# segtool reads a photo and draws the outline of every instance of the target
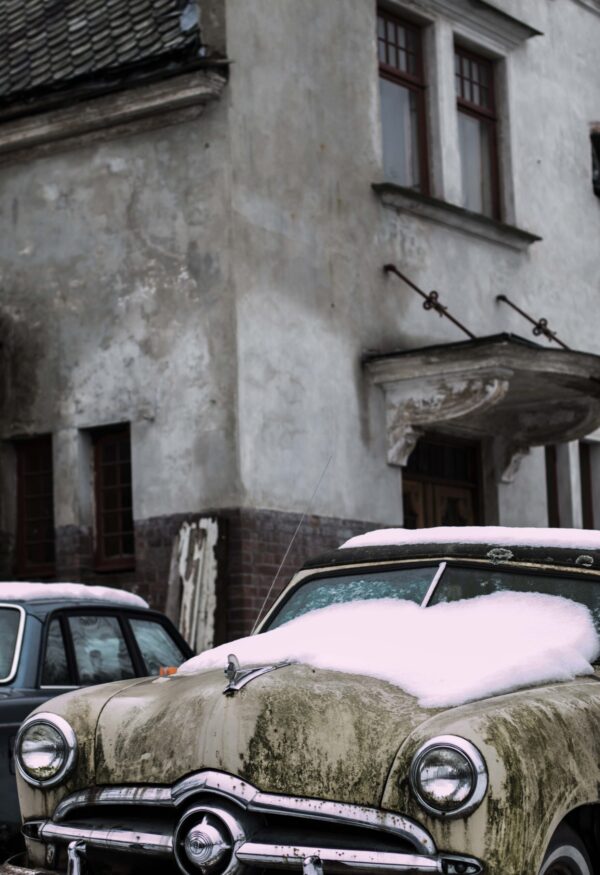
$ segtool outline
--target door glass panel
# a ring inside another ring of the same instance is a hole
[[[87,684],[107,682],[135,677],[134,669],[117,617],[89,614],[69,618],[69,625],[73,641],[76,662],[81,684]]]
[[[155,621],[132,619],[130,624],[145,663],[149,675],[158,675],[162,667],[178,667],[186,658],[177,645],[162,625]]]
[[[50,623],[46,645],[42,675],[41,686],[70,686],[73,682],[69,673],[63,634],[59,620],[55,618]]]

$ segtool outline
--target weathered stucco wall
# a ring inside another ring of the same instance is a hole
[[[196,120],[71,149],[64,145],[54,155],[0,166],[0,317],[5,328],[3,354],[2,437],[54,432],[57,527],[86,522],[86,479],[75,476],[81,452],[78,431],[122,421],[132,422],[135,518],[140,519],[233,501],[235,493],[235,315],[230,288],[228,197],[230,181],[225,107],[213,103]]]
[[[351,0],[325,4],[318,0],[227,0],[229,53],[235,62],[230,83],[232,158],[235,174],[233,206],[240,370],[239,402],[241,471],[246,504],[300,510],[331,453],[334,461],[315,502],[316,512],[392,522],[401,520],[400,474],[385,464],[383,412],[377,390],[369,388],[358,362],[364,349],[410,348],[462,338],[455,326],[423,310],[420,299],[394,278],[384,279],[381,266],[392,260],[425,289],[438,288],[445,304],[479,336],[509,331],[531,337],[529,325],[494,299],[503,292],[536,316],[545,316],[572,348],[597,352],[598,249],[600,203],[591,186],[590,124],[600,117],[600,76],[594,56],[600,35],[600,17],[572,0],[531,3],[531,9],[505,7],[544,32],[510,51],[498,69],[499,88],[503,94],[500,124],[504,199],[509,221],[544,238],[523,252],[383,205],[372,191],[372,183],[382,181],[374,2]],[[546,524],[545,486],[536,462],[528,461],[512,485],[500,488],[501,521]],[[444,42],[452,64],[452,29],[434,15],[427,44],[430,52]],[[457,189],[448,178],[439,180],[433,167],[434,195],[455,201]],[[452,131],[442,131],[442,149],[452,150]]]

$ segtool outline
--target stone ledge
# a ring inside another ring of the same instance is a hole
[[[503,223],[453,204],[417,192],[411,189],[385,182],[373,184],[372,188],[380,199],[384,206],[444,225],[471,236],[511,248],[517,251],[525,251],[534,243],[543,239],[532,233],[511,225]]]
[[[211,70],[202,70],[189,74],[181,75],[156,83],[137,87],[124,91],[75,103],[68,107],[54,110],[41,114],[0,123],[0,159],[24,152],[30,154],[29,150],[92,134],[97,131],[114,130],[155,117],[204,105],[219,98],[226,82],[225,76]]]

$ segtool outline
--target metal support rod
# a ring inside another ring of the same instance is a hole
[[[534,326],[532,333],[536,336],[544,335],[550,342],[554,341],[567,351],[571,349],[558,338],[557,334],[548,327],[548,322],[544,317],[537,320],[534,319],[516,305],[505,295],[501,294],[496,297],[496,301],[506,303]]]
[[[407,277],[400,272],[394,264],[386,264],[383,269],[386,274],[393,273],[397,276],[424,299],[423,309],[428,310],[433,310],[443,317],[447,318],[471,339],[476,339],[476,336],[447,311],[449,309],[440,302],[438,292],[434,290],[426,294]]]

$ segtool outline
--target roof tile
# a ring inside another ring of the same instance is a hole
[[[198,19],[197,6],[202,0],[67,0],[0,0],[0,103],[10,103],[12,99],[25,100],[30,93],[63,87],[67,91],[74,78],[93,78],[109,70],[113,71],[124,65],[140,66],[159,62],[162,56],[180,54],[184,58],[196,58],[201,40],[198,24],[190,29],[189,22]]]

